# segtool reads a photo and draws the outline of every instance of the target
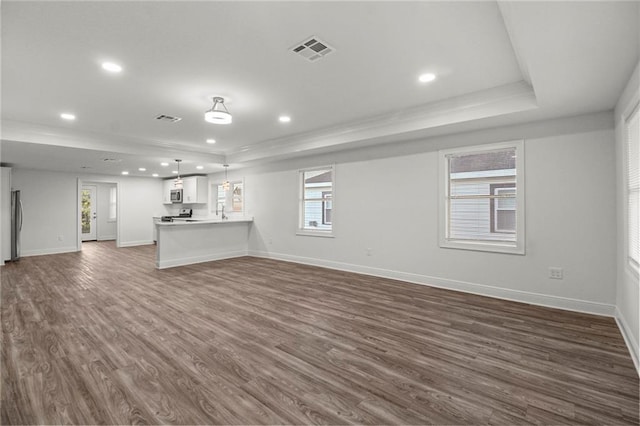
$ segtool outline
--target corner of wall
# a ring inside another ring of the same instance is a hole
[[[624,316],[622,314],[620,310],[616,307],[615,315],[615,319],[617,323],[626,344],[628,348],[632,359],[639,376],[640,376],[640,353],[639,355],[640,348],[639,343],[636,339]]]

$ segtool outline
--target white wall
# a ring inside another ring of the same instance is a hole
[[[2,167],[0,175],[0,265],[3,265],[5,260],[11,258],[11,173],[11,168],[6,167]]]
[[[109,220],[111,190],[116,188],[116,184],[98,184],[98,218],[97,238],[99,241],[110,240],[116,240],[116,220]],[[117,197],[116,202],[117,204]]]
[[[455,135],[410,143],[281,162],[244,171],[247,213],[255,217],[250,237],[250,254],[326,266],[546,305],[609,315],[613,315],[615,299],[615,158],[612,113],[601,113],[588,116]],[[438,247],[438,149],[510,140],[526,138],[526,256],[445,249]],[[295,235],[298,207],[298,169],[335,163],[334,222],[335,239]],[[547,277],[550,265],[564,268],[564,281],[552,280]],[[366,248],[371,248],[372,256],[366,256]]]
[[[12,173],[12,187],[20,190],[24,207],[24,224],[22,232],[22,256],[76,251],[78,238],[78,179],[88,182],[119,182],[119,209],[120,245],[123,246],[152,243],[152,216],[165,214],[166,209],[162,205],[162,183],[156,179],[129,177],[125,178],[95,175],[82,175],[13,168]]]
[[[640,63],[636,68],[619,100],[615,110],[616,168],[616,177],[617,233],[617,317],[620,327],[631,350],[636,366],[640,373],[640,364],[638,360],[640,352],[640,317],[639,313],[640,295],[640,285],[638,276],[628,264],[627,259],[626,246],[627,242],[626,235],[627,200],[626,191],[626,153],[625,116],[630,113],[630,109],[640,101]]]
[[[119,199],[119,208],[120,246],[129,246],[153,243],[153,217],[166,215],[169,207],[162,204],[162,181],[152,178],[129,178],[120,180]]]
[[[23,227],[21,232],[22,256],[72,251],[76,250],[77,232],[77,179],[75,175],[19,169],[15,168],[12,171],[12,186],[21,192],[24,211]]]

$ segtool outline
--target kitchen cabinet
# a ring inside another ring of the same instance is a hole
[[[155,226],[159,223],[161,223],[161,217],[154,217],[152,218],[153,222],[153,242],[156,243],[157,243],[157,226]]]
[[[205,176],[192,176],[183,178],[183,204],[193,204],[208,203],[208,178]]]
[[[163,204],[172,204],[171,197],[171,190],[174,189],[174,179],[168,179],[163,181]]]

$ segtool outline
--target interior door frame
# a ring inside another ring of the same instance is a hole
[[[90,219],[90,231],[89,235],[95,234],[95,239],[90,238],[86,240],[87,241],[98,241],[98,230],[97,223],[98,225],[97,214],[98,188],[98,184],[94,183],[88,183],[86,182],[82,185],[80,202],[82,205],[82,192],[86,190],[93,190],[93,196],[91,199],[91,211],[94,213]],[[88,235],[82,233],[82,225],[81,228],[81,239],[83,238],[83,235]],[[81,241],[85,242],[85,240]],[[82,215],[81,220],[82,222]]]
[[[82,185],[99,184],[108,184],[115,185],[116,189],[116,247],[121,247],[120,243],[121,221],[120,219],[121,215],[121,201],[120,184],[117,180],[106,177],[87,177],[83,178],[78,176],[77,181],[77,188],[76,209],[77,213],[76,222],[76,251],[81,251],[82,247],[82,220],[81,216],[82,212],[81,204],[82,196]]]

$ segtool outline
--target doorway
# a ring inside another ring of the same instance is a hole
[[[83,180],[79,178],[77,189],[78,190],[77,217],[78,230],[77,237],[77,251],[82,250],[83,243],[94,241],[104,241],[115,240],[117,248],[119,244],[119,193],[118,189],[119,185],[118,182],[97,180]]]
[[[81,238],[83,242],[88,241],[93,241],[97,240],[97,205],[98,201],[97,196],[97,185],[83,185],[81,193]]]

